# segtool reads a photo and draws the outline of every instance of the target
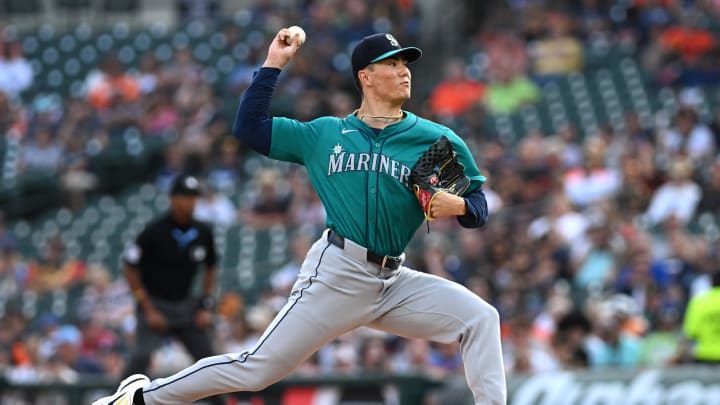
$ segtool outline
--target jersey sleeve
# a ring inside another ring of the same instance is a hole
[[[471,183],[464,195],[466,195],[482,186],[487,181],[486,177],[481,174],[479,169],[471,152],[464,140],[452,131],[451,130],[447,137],[451,140],[454,149],[458,156],[459,162],[463,164],[465,174],[471,181]]]
[[[327,127],[331,120],[338,120],[333,117],[324,117],[308,122],[304,122],[293,119],[282,117],[274,117],[272,125],[272,136],[269,157],[274,159],[301,164],[305,164],[309,159],[315,149],[318,140],[322,135],[322,128]]]

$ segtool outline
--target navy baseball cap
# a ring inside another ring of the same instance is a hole
[[[173,183],[170,191],[170,195],[191,196],[200,196],[202,193],[200,184],[196,177],[185,175],[181,175],[176,178]]]
[[[401,47],[398,41],[389,33],[380,33],[365,37],[355,46],[351,57],[353,73],[356,84],[359,84],[357,76],[358,72],[371,64],[391,57],[400,54],[410,63],[421,57],[422,52],[419,48],[413,47]]]

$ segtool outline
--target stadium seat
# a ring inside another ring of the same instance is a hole
[[[40,49],[39,42],[37,37],[31,33],[27,33],[22,40],[23,52],[26,58],[32,58],[36,56],[39,49]]]
[[[520,112],[522,119],[523,125],[527,131],[540,131],[544,132],[543,126],[539,116],[539,112],[537,107],[533,105],[529,105],[522,108]]]
[[[140,32],[133,35],[132,41],[133,45],[138,52],[143,52],[151,48],[153,44],[153,40],[149,34],[145,32]]]

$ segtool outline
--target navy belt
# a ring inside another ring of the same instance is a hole
[[[374,263],[385,269],[395,270],[399,268],[403,260],[399,257],[383,255],[378,254],[367,249],[367,261]],[[328,241],[332,244],[342,249],[345,247],[345,238],[332,230],[328,230]]]

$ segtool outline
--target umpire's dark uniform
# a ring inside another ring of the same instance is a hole
[[[137,302],[136,346],[124,374],[146,373],[152,353],[162,344],[166,336],[173,336],[180,340],[196,360],[213,354],[208,330],[211,320],[211,312],[214,308],[213,292],[215,285],[217,257],[211,228],[206,224],[194,220],[192,216],[196,200],[200,193],[200,185],[193,176],[180,176],[174,181],[170,194],[170,210],[168,214],[149,223],[137,238],[136,243],[127,249],[124,255],[125,273]],[[193,296],[192,292],[195,276],[202,268],[204,272],[201,296]]]

